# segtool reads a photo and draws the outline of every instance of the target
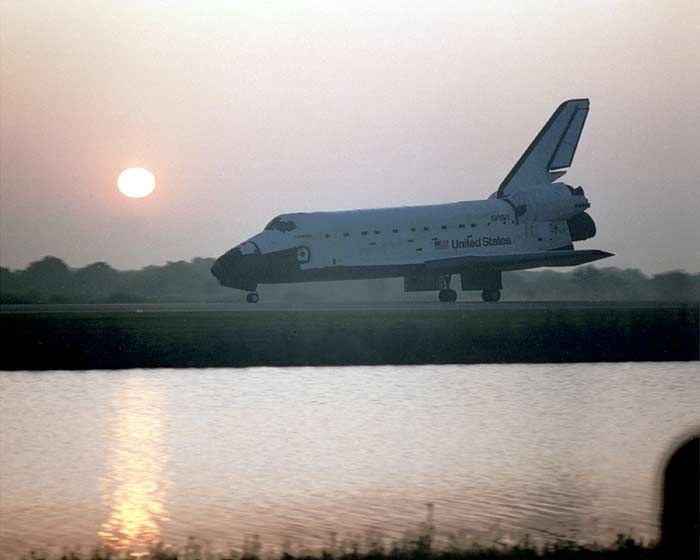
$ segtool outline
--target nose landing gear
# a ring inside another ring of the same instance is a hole
[[[257,303],[259,300],[259,296],[257,292],[251,292],[246,295],[246,301],[249,303]]]

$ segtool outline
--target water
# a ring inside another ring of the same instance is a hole
[[[610,543],[619,531],[644,539],[657,538],[661,464],[679,437],[700,426],[698,363],[649,363],[641,364],[509,365],[213,370],[147,370],[0,374],[0,557],[14,559],[34,548],[56,552],[63,547],[89,549],[97,544],[139,550],[159,541],[182,547],[190,534],[213,550],[224,551],[256,537],[267,548],[328,546],[345,540],[402,539],[434,522],[438,541],[461,544],[517,541],[527,535],[536,541],[564,539]]]

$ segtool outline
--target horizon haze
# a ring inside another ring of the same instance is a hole
[[[692,1],[647,2],[531,3],[329,3],[155,3],[1,2],[0,16],[0,265],[18,270],[48,254],[62,258],[73,268],[104,260],[120,270],[218,255],[261,230],[274,215],[289,212],[428,204],[487,198],[496,188],[558,105],[566,99],[590,97],[591,109],[573,165],[562,181],[585,189],[599,233],[576,248],[605,250],[616,254],[599,265],[640,269],[649,275],[676,269],[700,272],[700,148],[697,132],[700,128],[700,4]],[[155,174],[156,190],[145,199],[128,199],[117,190],[117,176],[128,167],[144,167]]]

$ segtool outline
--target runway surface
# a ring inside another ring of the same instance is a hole
[[[250,304],[147,304],[3,306],[0,316],[0,326],[5,344],[0,359],[0,370],[33,369],[88,369],[348,365],[455,363],[510,363],[698,360],[699,312],[698,304],[642,302],[547,302],[452,303],[404,302],[285,305],[276,303]]]
[[[392,302],[336,303],[320,302],[300,303],[260,302],[256,304],[240,303],[159,303],[137,304],[38,304],[0,305],[0,314],[35,313],[143,313],[222,312],[261,312],[278,311],[282,312],[297,311],[372,311],[376,310],[399,311],[436,311],[475,310],[484,311],[488,309],[499,310],[559,310],[606,309],[619,310],[642,309],[670,309],[680,307],[698,308],[697,304],[672,302],[642,301],[593,302],[587,301],[506,301],[495,303],[473,302],[457,302],[453,303],[396,301]]]

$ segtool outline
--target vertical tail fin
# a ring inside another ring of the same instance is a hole
[[[497,198],[503,198],[515,192],[548,182],[552,182],[563,175],[572,162],[589,109],[589,99],[575,99],[566,101],[559,106],[500,185],[497,194]]]

